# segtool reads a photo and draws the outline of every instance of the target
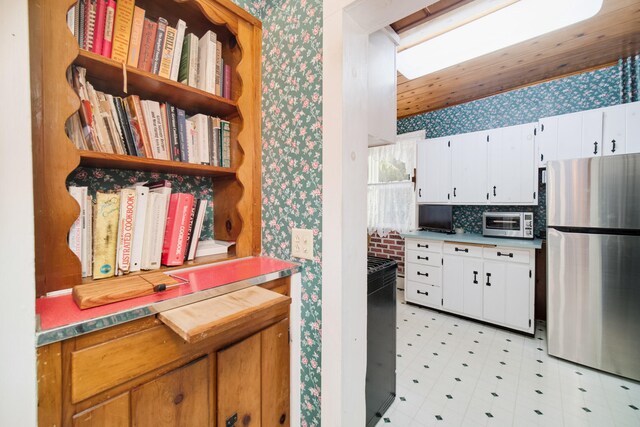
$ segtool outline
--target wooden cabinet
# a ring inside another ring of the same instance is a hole
[[[537,168],[535,162],[535,145],[534,132],[537,124],[526,124],[498,129],[491,135],[488,145],[488,199],[490,203],[521,204],[533,204],[537,198]]]
[[[34,188],[36,296],[69,288],[82,282],[80,260],[70,249],[67,240],[69,229],[79,215],[78,205],[66,190],[66,179],[78,166],[111,168],[129,171],[133,177],[136,171],[142,171],[204,177],[204,182],[212,186],[216,199],[213,223],[215,239],[237,242],[235,252],[224,256],[203,257],[188,264],[203,264],[233,257],[257,255],[261,252],[260,198],[260,116],[261,103],[260,66],[262,33],[260,21],[228,0],[168,0],[160,2],[151,0],[137,0],[135,5],[147,10],[147,16],[166,18],[172,26],[182,18],[186,23],[189,31],[200,37],[209,30],[217,32],[217,40],[221,42],[224,63],[231,66],[231,99],[226,99],[80,49],[67,24],[67,11],[76,3],[71,0],[29,0],[31,84]],[[117,96],[137,95],[144,99],[169,102],[191,114],[202,113],[231,121],[231,167],[208,166],[118,154],[111,154],[77,149],[65,134],[65,124],[68,118],[79,109],[80,103],[66,79],[66,72],[72,64],[87,69],[87,78],[97,90]],[[109,286],[109,279],[103,279],[104,286]]]
[[[288,426],[290,417],[289,401],[290,389],[289,297],[289,278],[283,278],[261,286],[278,293],[278,305],[267,301],[262,310],[243,310],[208,333],[200,334],[191,342],[185,340],[157,317],[148,317],[38,348],[38,386],[39,426],[189,426]],[[233,424],[234,415],[238,420]]]
[[[408,239],[405,258],[407,263],[405,290],[405,297],[408,302],[447,311],[529,333],[533,332],[535,268],[536,263],[534,249],[517,249],[501,246],[455,242],[455,238],[437,246],[434,241],[426,240]],[[437,268],[426,264],[424,257],[442,259],[442,266]],[[418,244],[429,247],[432,253],[423,248],[421,252],[415,251]],[[436,275],[441,269],[441,280],[432,280]],[[415,256],[422,256],[419,260],[423,265],[416,264]],[[422,277],[426,272],[430,275]]]
[[[397,112],[396,108],[397,100],[397,89],[396,80],[397,76],[396,63],[396,51],[398,36],[392,32],[385,29],[373,33],[369,36],[368,55],[368,123],[369,146],[390,144],[396,142],[396,134]]]
[[[459,204],[478,204],[487,202],[486,196],[487,180],[487,145],[489,137],[489,132],[475,132],[470,134],[458,135],[451,139],[451,167],[452,175],[451,179],[452,183],[451,198],[452,203]]]
[[[428,139],[417,144],[417,163],[419,170],[417,177],[417,203],[449,203],[451,196],[451,180],[452,176],[451,165],[451,138],[446,137],[442,138]]]

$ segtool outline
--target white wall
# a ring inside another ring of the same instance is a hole
[[[361,426],[365,424],[366,325],[367,300],[366,271],[366,235],[367,128],[367,60],[366,53],[369,34],[436,1],[434,0],[324,0],[323,6],[323,225],[322,312],[322,424],[329,427],[340,426]]]
[[[35,325],[34,298],[35,298],[31,142],[31,124],[29,84],[28,31],[27,0],[0,0],[0,50],[3,54],[0,70],[0,181],[0,340],[2,346],[0,353],[0,426],[36,426],[36,378],[34,337]]]

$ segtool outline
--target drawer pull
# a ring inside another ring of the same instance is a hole
[[[422,292],[419,290],[415,291],[419,294],[421,294],[427,296],[430,294],[427,291],[423,292]]]
[[[498,251],[497,254],[497,256],[502,256],[506,257],[513,258],[513,253],[503,253]]]
[[[423,276],[427,277],[430,275],[427,273],[422,273],[418,271],[415,273],[419,276]]]
[[[460,252],[458,251],[467,253],[469,252],[468,248],[460,248],[456,247],[455,250],[455,252]]]
[[[429,245],[428,244],[422,245],[418,243],[417,242],[417,247],[420,248],[429,248]]]
[[[490,280],[491,274],[492,273],[486,273],[487,279],[486,286],[491,286]]]
[[[477,271],[473,271],[474,279],[473,277],[473,282],[474,284],[478,284],[477,277],[478,272]]]
[[[417,259],[419,260],[423,260],[428,261],[429,259],[429,257],[428,256],[422,257],[418,255],[417,254]]]

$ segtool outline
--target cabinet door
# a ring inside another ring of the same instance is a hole
[[[290,394],[290,369],[289,320],[285,319],[266,329],[261,332],[262,360],[261,365],[262,391],[261,399],[262,403],[262,426],[290,426],[290,420],[289,400]],[[395,333],[395,324],[391,326]]]
[[[429,139],[418,144],[418,203],[449,203],[450,199],[451,183],[451,155],[450,138],[441,138]]]
[[[452,187],[452,202],[457,204],[480,203],[486,203],[487,161],[487,142],[488,132],[477,132],[469,134],[457,135],[451,139]]]
[[[491,262],[484,262],[484,275],[483,280],[484,284],[483,297],[483,318],[488,321],[495,322],[504,323],[505,319],[505,289],[507,272],[506,271],[507,266],[505,263]]]
[[[463,268],[463,313],[478,318],[482,318],[482,312],[483,276],[483,265],[482,260],[466,259],[465,258]]]
[[[538,123],[538,128],[536,137],[537,153],[536,159],[538,163],[538,167],[546,167],[548,161],[557,160],[558,132],[558,116],[545,118],[540,119]]]
[[[582,112],[578,112],[576,113],[558,116],[557,141],[557,159],[562,160],[580,158],[582,153]]]
[[[132,427],[174,427],[178,426],[189,427],[207,426],[211,423],[209,418],[210,408],[209,393],[210,387],[210,372],[208,358],[203,358],[162,376],[131,391]]]
[[[603,113],[602,109],[595,109],[582,112],[582,150],[581,157],[594,157],[601,156],[603,151],[602,142]]]
[[[462,313],[464,311],[463,292],[463,271],[464,259],[460,257],[450,256],[445,256],[443,259],[442,302],[445,309]]]
[[[217,425],[219,426],[233,425],[231,421],[236,418],[236,426],[261,426],[261,334],[256,334],[232,346],[217,353]]]
[[[633,102],[635,103],[626,104],[626,146],[627,144],[626,153],[640,153],[640,102]]]
[[[604,108],[603,111],[603,129],[602,150],[602,155],[608,156],[606,155],[625,154],[626,152],[626,109],[625,104]]]
[[[537,171],[535,160],[534,132],[535,124],[528,124],[504,128],[491,134],[488,149],[489,166],[488,195],[490,202],[511,204],[520,203],[534,203],[535,181]]]
[[[130,426],[130,400],[128,392],[83,411],[73,416],[73,427],[101,427],[105,426],[114,427],[126,427]]]
[[[526,329],[530,326],[529,322],[531,318],[530,307],[530,293],[532,280],[529,276],[530,272],[530,267],[526,265],[509,264],[506,268],[507,273],[506,278],[506,303],[504,308],[505,312],[505,318],[504,323],[519,329]]]

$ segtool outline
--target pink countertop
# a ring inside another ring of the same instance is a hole
[[[254,279],[282,271],[284,276],[290,275],[298,271],[298,265],[293,263],[266,257],[250,257],[231,261],[214,264],[204,267],[195,267],[182,270],[167,271],[173,277],[188,280],[186,284],[172,288],[163,292],[88,309],[80,310],[70,294],[60,296],[37,298],[36,303],[36,314],[40,316],[40,327],[38,331],[37,343],[41,345],[84,333],[86,329],[94,330],[153,314],[143,311],[155,303],[175,299],[210,289],[234,283]],[[93,321],[108,318],[112,315],[119,315],[121,321],[110,319],[97,326],[89,324]],[[75,332],[71,331],[65,333],[58,330],[65,326],[72,326]],[[43,336],[48,330],[57,330],[56,336]],[[131,318],[127,318],[127,313],[131,313]],[[135,313],[139,309],[142,313]]]

